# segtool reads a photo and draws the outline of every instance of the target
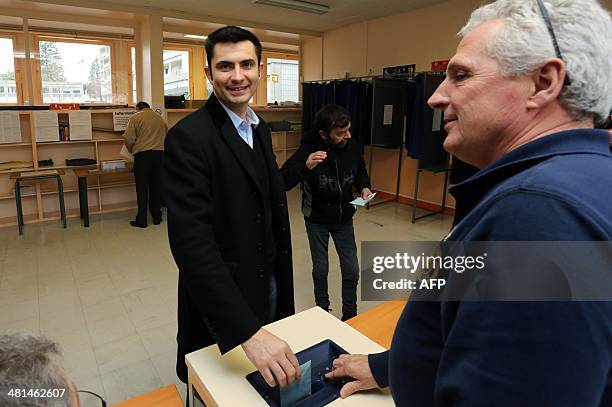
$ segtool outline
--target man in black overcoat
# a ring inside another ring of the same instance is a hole
[[[168,231],[171,250],[179,270],[178,297],[177,374],[182,381],[187,382],[186,354],[216,343],[223,354],[241,344],[248,357],[270,385],[275,385],[275,378],[281,387],[299,378],[299,364],[286,342],[262,328],[265,324],[294,314],[294,299],[290,232],[287,206],[283,183],[273,152],[269,126],[247,105],[256,90],[262,70],[260,41],[251,33],[239,27],[227,26],[209,35],[205,44],[208,64],[206,74],[214,89],[205,106],[186,117],[170,129],[165,143],[164,182],[168,211]]]

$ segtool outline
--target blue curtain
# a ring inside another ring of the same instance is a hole
[[[333,103],[341,106],[348,110],[351,117],[351,133],[354,138],[362,143],[370,140],[371,108],[372,104],[371,91],[371,85],[368,81],[352,80],[335,80],[326,82],[311,82],[302,84],[302,142],[310,142],[316,135],[313,129],[314,118],[317,111],[321,109],[324,105]]]

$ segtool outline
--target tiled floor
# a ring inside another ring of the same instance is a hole
[[[28,331],[47,335],[62,345],[68,372],[79,388],[94,391],[114,403],[168,384],[180,383],[174,372],[175,356],[177,270],[168,247],[165,223],[145,229],[132,228],[128,224],[131,212],[92,217],[91,228],[85,229],[73,218],[65,231],[55,222],[25,226],[25,235],[19,237],[16,227],[0,229],[0,331]],[[368,210],[360,209],[355,217],[356,241],[367,240],[438,240],[450,229],[451,218],[435,216],[410,224],[410,207],[389,203]],[[300,205],[299,191],[293,190],[288,194],[293,238],[296,309],[300,311],[314,306],[310,255]],[[341,309],[339,263],[331,243],[330,248],[330,273],[329,284],[333,313],[337,315]],[[359,303],[360,312],[376,304],[369,302]],[[82,397],[84,406],[95,405],[86,397]]]

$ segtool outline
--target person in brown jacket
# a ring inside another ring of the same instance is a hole
[[[138,112],[130,119],[124,134],[126,147],[134,156],[134,173],[136,185],[138,212],[135,220],[129,222],[131,226],[143,228],[147,226],[147,206],[151,214],[154,224],[158,225],[162,220],[161,203],[161,173],[163,152],[165,139],[168,128],[166,123],[162,117],[151,109],[148,103],[141,101],[136,106]]]

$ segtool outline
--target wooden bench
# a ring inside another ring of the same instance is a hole
[[[177,390],[175,385],[169,385],[159,389],[133,398],[116,404],[113,404],[112,407],[183,407],[184,404]]]

